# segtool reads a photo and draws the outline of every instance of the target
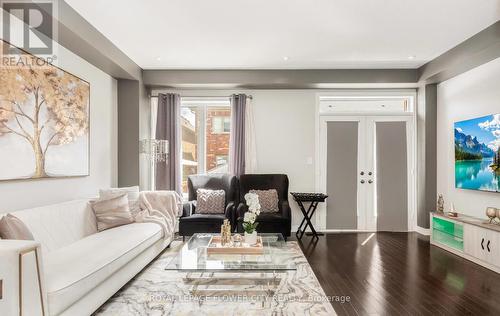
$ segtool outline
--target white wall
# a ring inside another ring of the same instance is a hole
[[[316,91],[312,90],[261,90],[250,92],[253,96],[256,136],[258,173],[283,173],[288,175],[290,184],[289,192],[315,192],[315,167],[314,163],[315,153],[315,123]],[[302,219],[302,215],[295,202],[290,199],[290,203],[292,210],[292,227],[299,224]]]
[[[117,83],[113,78],[64,48],[58,47],[56,52],[58,59],[57,65],[63,69],[77,76],[90,82],[90,106],[91,120],[90,129],[91,133],[90,142],[90,176],[74,178],[12,181],[0,182],[0,213],[37,206],[45,205],[83,197],[94,196],[99,188],[115,186],[117,181]]]
[[[485,208],[489,206],[500,207],[500,193],[495,193],[456,189],[454,177],[454,138],[453,130],[454,122],[496,113],[500,113],[500,91],[499,87],[500,77],[500,58],[499,58],[438,85],[437,128],[437,192],[443,194],[447,209],[452,201],[459,212],[478,217],[485,217]]]

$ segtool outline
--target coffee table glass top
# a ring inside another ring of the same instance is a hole
[[[203,272],[204,271],[229,271],[233,270],[240,271],[268,271],[291,270],[297,270],[293,258],[297,254],[288,248],[282,234],[259,234],[263,242],[263,254],[256,255],[226,254],[207,254],[207,248],[212,236],[219,234],[203,234],[196,234],[191,237],[188,242],[184,244],[176,257],[167,264],[166,270],[197,271]]]

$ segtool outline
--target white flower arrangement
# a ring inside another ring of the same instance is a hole
[[[246,201],[248,207],[248,211],[244,213],[243,225],[244,231],[251,235],[255,230],[258,224],[255,222],[258,215],[260,214],[261,208],[258,195],[254,193],[247,193],[244,197]]]

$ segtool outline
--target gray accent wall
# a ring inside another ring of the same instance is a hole
[[[435,84],[425,85],[425,107],[426,115],[425,138],[425,162],[426,166],[425,171],[425,192],[426,196],[425,203],[425,212],[418,215],[417,221],[421,227],[430,228],[430,223],[429,212],[434,211],[437,203],[437,147],[436,143],[437,137],[437,85]]]
[[[422,66],[418,70],[418,81],[428,83],[439,83],[449,79],[474,68],[500,57],[500,20],[483,30],[431,61]]]
[[[437,175],[436,139],[437,117],[437,84],[430,84],[428,85],[423,85],[418,89],[417,124],[417,216],[417,226],[424,228],[429,228],[429,212],[435,209],[437,192],[436,189]]]
[[[120,79],[118,82],[118,102],[119,106],[118,117],[118,186],[128,186],[139,185],[140,177],[139,144],[140,129],[139,98],[139,81],[135,80]]]
[[[142,190],[150,189],[150,165],[146,156],[140,154],[140,140],[150,138],[151,131],[150,116],[150,105],[148,93],[141,81],[135,80],[120,79],[118,82],[118,102],[119,106],[118,113],[118,182],[119,186],[132,186],[139,185]]]
[[[233,88],[256,89],[303,89],[326,88],[331,84],[406,84],[415,84],[417,80],[417,69],[333,69],[331,70],[144,70],[143,74],[144,84],[152,88],[160,87],[165,88],[195,89],[206,88]]]
[[[58,8],[58,12],[57,16],[53,16],[54,22],[57,23],[57,38],[54,38],[58,43],[106,73],[115,78],[133,79],[138,80],[142,79],[142,69],[100,32],[69,5],[64,0],[57,1]],[[46,8],[38,6],[42,11]],[[53,12],[47,12],[50,16]]]

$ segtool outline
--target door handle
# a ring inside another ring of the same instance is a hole
[[[484,238],[482,238],[481,243],[481,247],[484,251]]]
[[[365,180],[361,180],[360,183],[363,184],[365,183]]]
[[[490,242],[492,241],[488,240],[487,244],[487,248],[488,252],[491,252],[490,247]]]
[[[372,175],[372,172],[368,172],[368,175]]]
[[[368,181],[369,185],[370,184],[374,182],[371,180]]]
[[[364,175],[365,174],[363,170],[362,172],[361,170],[360,175]]]

